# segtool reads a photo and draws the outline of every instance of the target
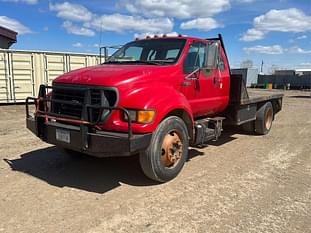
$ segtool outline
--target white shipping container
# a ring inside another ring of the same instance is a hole
[[[51,84],[53,79],[65,73],[76,69],[99,64],[99,56],[94,54],[73,53],[57,52],[34,51],[12,50],[8,50],[0,49],[0,103],[7,103],[24,102],[26,97],[30,96],[37,97],[39,86],[42,84]]]

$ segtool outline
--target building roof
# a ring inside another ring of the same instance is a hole
[[[300,68],[298,69],[294,70],[297,72],[311,72],[311,68]]]
[[[14,31],[1,26],[0,27],[0,36],[6,37],[7,38],[13,42],[16,42],[16,38],[18,33]]]

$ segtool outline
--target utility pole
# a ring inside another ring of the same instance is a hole
[[[264,63],[263,60],[262,60],[260,72],[262,75],[263,71],[263,67]]]

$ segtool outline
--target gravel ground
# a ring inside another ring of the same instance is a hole
[[[42,142],[25,129],[24,106],[0,106],[0,232],[188,232],[236,232],[307,233],[311,232],[311,104],[310,92],[286,91],[282,110],[277,116],[270,134],[263,136],[246,135],[236,130],[226,131],[220,140],[203,149],[191,149],[190,158],[180,175],[174,180],[168,183],[159,185],[154,183],[143,176],[136,157],[100,159],[89,157],[71,157],[61,154],[55,147]]]

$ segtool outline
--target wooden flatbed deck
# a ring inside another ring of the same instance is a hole
[[[230,102],[224,116],[227,118],[228,124],[233,125],[239,125],[243,124],[247,122],[256,120],[256,114],[258,110],[265,104],[270,101],[273,106],[274,111],[274,115],[282,109],[282,99],[284,95],[281,90],[276,90],[256,89],[246,88],[241,76],[233,75],[231,81]]]
[[[257,89],[253,89],[247,88],[248,98],[243,98],[241,101],[241,105],[255,103],[261,102],[274,99],[282,98],[284,95],[279,90],[275,90]]]

